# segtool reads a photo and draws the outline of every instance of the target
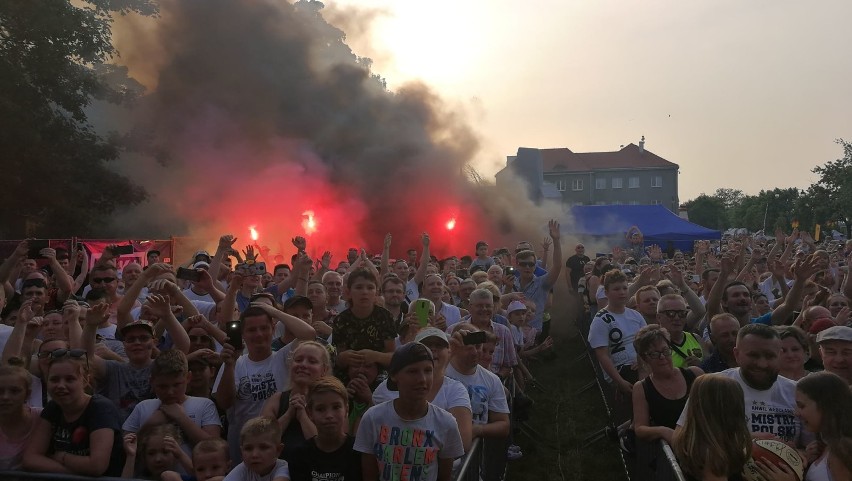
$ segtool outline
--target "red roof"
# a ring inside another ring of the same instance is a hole
[[[612,169],[661,168],[679,169],[679,166],[647,150],[641,151],[637,145],[630,143],[618,151],[610,152],[598,152],[576,153],[567,148],[540,149],[542,157],[542,167],[544,172],[564,171],[569,172],[585,172]]]

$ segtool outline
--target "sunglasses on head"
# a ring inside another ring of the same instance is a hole
[[[40,351],[37,355],[38,358],[42,359],[46,358],[57,359],[67,356],[69,356],[75,359],[79,359],[86,356],[87,352],[81,349],[74,349],[60,348],[52,351]]]

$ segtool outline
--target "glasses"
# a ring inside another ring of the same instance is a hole
[[[116,278],[114,277],[105,277],[103,278],[92,278],[91,281],[92,284],[105,283],[110,283],[116,280]]]
[[[529,261],[524,261],[522,262],[518,262],[518,265],[522,267],[535,267],[535,262]]]
[[[152,338],[151,336],[145,335],[141,335],[137,336],[132,336],[126,337],[124,338],[124,342],[128,344],[139,343],[145,343],[151,340]]]
[[[659,314],[662,314],[670,318],[674,318],[676,317],[680,319],[684,319],[688,316],[689,312],[688,310],[664,310],[659,312]]]
[[[667,348],[660,351],[650,351],[645,353],[645,356],[652,359],[662,359],[666,358],[671,357],[672,353],[671,349]]]
[[[84,350],[80,349],[72,349],[61,348],[51,351],[44,351],[38,352],[37,357],[40,359],[48,358],[49,357],[52,359],[58,359],[67,356],[77,359],[84,357],[88,353]]]

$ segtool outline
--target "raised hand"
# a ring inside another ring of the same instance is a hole
[[[227,235],[222,235],[219,239],[218,248],[223,251],[228,252],[233,249],[233,245],[237,240],[237,238],[230,234],[225,234]]]
[[[332,255],[330,251],[325,251],[322,256],[321,259],[321,266],[323,269],[328,270],[332,259]]]
[[[429,247],[430,245],[430,239],[428,233],[424,232],[423,232],[421,236],[421,242],[424,248]]]
[[[545,253],[549,251],[551,246],[552,246],[552,239],[548,237],[545,237],[541,243],[542,249]]]
[[[675,265],[671,265],[669,270],[666,276],[675,286],[682,287],[686,284],[685,283],[682,271]]]
[[[101,302],[94,305],[89,308],[86,313],[86,325],[93,326],[97,326],[104,322],[107,318],[109,314],[109,304]]]
[[[384,239],[384,249],[386,250],[390,248],[391,246],[392,239],[392,235],[391,233],[387,233]]]
[[[128,433],[124,435],[123,440],[124,451],[128,457],[135,457],[137,450],[137,437],[136,433]]]
[[[654,261],[658,261],[662,259],[662,251],[659,245],[654,244],[649,247],[649,257]]]
[[[291,240],[292,244],[296,247],[298,251],[305,251],[306,249],[306,240],[304,237],[300,236],[296,236]]]
[[[560,226],[559,222],[552,218],[548,223],[549,234],[555,243],[560,237]]]
[[[17,258],[22,259],[27,258],[29,250],[28,240],[23,240],[17,245],[13,255]]]
[[[146,302],[152,314],[160,318],[167,318],[172,312],[170,308],[170,297],[167,295],[164,296],[155,294],[147,296]]]
[[[19,322],[27,322],[34,317],[34,313],[32,309],[33,302],[31,298],[22,303],[18,314],[18,318]]]
[[[81,307],[75,300],[69,298],[63,305],[62,309],[62,313],[63,319],[69,322],[79,322],[79,318]]]
[[[44,248],[39,251],[39,254],[43,257],[48,259],[52,261],[56,259],[56,250],[52,248]]]
[[[245,256],[245,259],[246,263],[252,263],[256,262],[257,257],[257,253],[255,251],[254,246],[250,245],[248,245],[243,252]]]

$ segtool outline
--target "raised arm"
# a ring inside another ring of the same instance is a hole
[[[424,232],[421,237],[421,241],[423,246],[423,250],[421,257],[420,264],[413,278],[414,282],[420,286],[425,278],[428,266],[431,260],[430,247],[430,239],[428,233]]]
[[[89,271],[89,257],[87,252],[84,247],[83,249],[79,250],[77,254],[77,259],[74,260],[80,262],[80,272],[74,280],[71,293],[77,292],[83,285],[88,275]]]
[[[146,301],[153,314],[159,317],[160,322],[165,323],[165,330],[169,333],[175,348],[185,353],[189,352],[190,343],[188,335],[186,331],[176,318],[171,309],[170,296],[150,295]]]
[[[384,239],[383,249],[382,253],[380,266],[379,270],[381,277],[378,278],[378,282],[381,283],[384,275],[386,275],[389,271],[389,255],[392,239],[391,233],[387,233]]]
[[[706,306],[706,316],[708,320],[713,318],[716,315],[722,313],[721,299],[732,272],[736,263],[736,259],[732,254],[727,254],[721,258],[719,278],[709,293]]]
[[[106,377],[106,362],[99,356],[95,352],[96,338],[98,326],[108,317],[109,305],[105,303],[98,303],[88,309],[86,315],[86,323],[82,333],[82,347],[88,354],[89,363],[94,378],[100,380]]]
[[[0,283],[4,283],[10,281],[12,281],[11,276],[18,264],[27,257],[29,247],[27,241],[25,240],[19,243],[13,253],[0,264]]]
[[[771,317],[773,325],[779,325],[783,324],[801,302],[805,284],[810,277],[820,270],[818,257],[812,254],[796,266],[794,274],[795,278],[794,283],[782,304],[774,309]]]
[[[40,250],[40,254],[47,259],[53,273],[56,284],[56,286],[64,296],[60,296],[60,300],[63,300],[72,293],[73,283],[71,278],[65,271],[59,263],[56,257],[56,249],[48,248]]]
[[[251,307],[258,307],[262,309],[275,319],[281,322],[285,328],[285,332],[289,333],[300,340],[311,340],[316,338],[316,332],[314,328],[305,322],[298,318],[289,314],[283,312],[267,304],[258,302],[251,303]]]
[[[553,265],[547,274],[544,283],[547,288],[552,288],[558,280],[562,267],[562,255],[560,239],[561,237],[559,223],[555,220],[551,219],[548,224],[550,237],[553,242]]]
[[[689,286],[686,282],[680,269],[676,265],[672,265],[667,276],[670,281],[680,290],[682,295],[690,309],[689,315],[686,321],[687,329],[694,329],[699,321],[704,317],[706,310],[699,297]]]
[[[165,263],[157,263],[149,266],[142,272],[140,276],[134,284],[127,289],[117,306],[117,330],[121,331],[125,325],[133,321],[133,319],[130,313],[141,293],[144,288],[154,279],[161,274],[173,272],[172,266]]]
[[[233,235],[227,234],[221,236],[215,253],[209,268],[209,273],[212,279],[216,280],[216,282],[221,288],[221,284],[217,280],[220,271],[222,267],[222,263],[226,256],[230,254],[234,250],[232,246],[238,240]]]
[[[13,358],[20,358],[26,362],[29,358],[24,356],[23,351],[24,340],[26,336],[26,331],[29,323],[34,322],[38,326],[42,319],[41,317],[35,317],[31,308],[32,301],[28,300],[23,302],[19,310],[18,317],[12,330],[8,337],[2,353],[2,364],[8,364],[9,360]]]

